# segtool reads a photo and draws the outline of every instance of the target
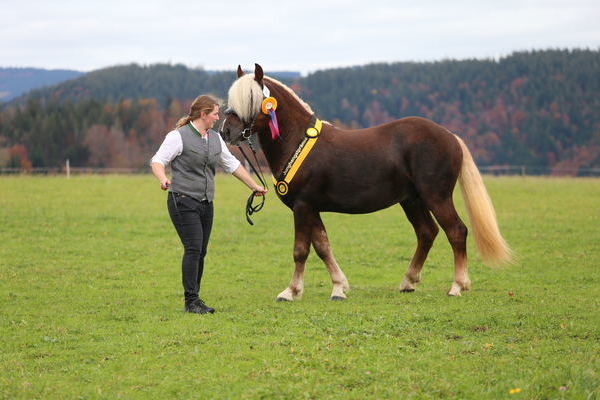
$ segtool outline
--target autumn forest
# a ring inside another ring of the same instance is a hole
[[[586,169],[600,167],[600,50],[547,50],[515,53],[497,60],[446,60],[433,63],[406,62],[371,64],[362,66],[317,71],[305,77],[273,76],[287,84],[323,118],[345,128],[366,127],[413,115],[429,118],[445,126],[466,140],[480,166],[517,165],[544,168],[550,173],[568,168],[575,175]],[[67,158],[73,166],[144,169],[166,134],[186,111],[190,102],[198,94],[211,93],[226,103],[226,91],[235,78],[234,65],[231,72],[211,72],[166,64],[143,66],[133,64],[97,70],[54,86],[34,91],[3,105],[0,111],[0,167],[27,169],[62,166]],[[269,76],[268,65],[262,65]]]

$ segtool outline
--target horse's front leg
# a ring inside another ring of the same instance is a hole
[[[319,214],[315,213],[315,221],[312,225],[311,240],[316,252],[325,264],[330,274],[333,286],[331,296],[331,300],[343,300],[347,298],[345,293],[350,287],[347,279],[334,257],[327,235],[326,231]]]
[[[295,264],[295,269],[292,278],[288,287],[277,296],[277,301],[292,301],[301,298],[304,287],[304,277],[305,263],[310,250],[312,224],[314,223],[314,214],[309,206],[303,203],[294,206],[293,210],[294,214],[295,236],[294,249],[293,256]]]

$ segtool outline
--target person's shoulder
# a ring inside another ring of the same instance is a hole
[[[177,145],[183,140],[181,135],[180,132],[176,129],[174,129],[166,134],[163,141],[164,142]]]
[[[177,128],[172,130],[166,134],[166,137],[180,137],[181,135],[180,131]]]

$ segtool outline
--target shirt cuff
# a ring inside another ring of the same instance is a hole
[[[236,162],[232,163],[232,165],[225,171],[231,174],[237,170],[241,164],[241,163],[239,160],[235,159]]]
[[[160,159],[156,157],[153,157],[150,162],[150,164],[155,163],[157,163],[163,165],[164,168],[165,164],[161,159]]]

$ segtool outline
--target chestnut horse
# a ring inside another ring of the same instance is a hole
[[[228,106],[221,130],[224,141],[235,144],[253,134],[257,135],[276,182],[276,191],[282,202],[292,210],[294,215],[295,239],[293,254],[295,269],[289,286],[276,297],[281,301],[292,301],[302,296],[305,264],[311,244],[328,269],[333,283],[332,300],[345,299],[350,284],[334,258],[320,212],[335,212],[355,214],[373,212],[400,203],[417,236],[417,248],[400,287],[402,292],[412,292],[420,280],[422,267],[439,229],[435,221],[442,227],[452,247],[455,267],[454,280],[447,295],[460,296],[462,290],[469,290],[471,286],[467,268],[466,242],[467,228],[455,210],[452,196],[457,179],[461,187],[476,244],[485,263],[499,264],[511,261],[511,251],[499,232],[494,209],[478,170],[469,151],[461,139],[440,125],[421,117],[409,117],[366,129],[343,130],[317,120],[311,108],[288,87],[274,79],[264,76],[262,68],[257,63],[254,74],[245,74],[238,65],[238,77],[229,90]],[[273,113],[276,117],[281,135],[273,130]],[[276,106],[263,104],[276,99]]]

